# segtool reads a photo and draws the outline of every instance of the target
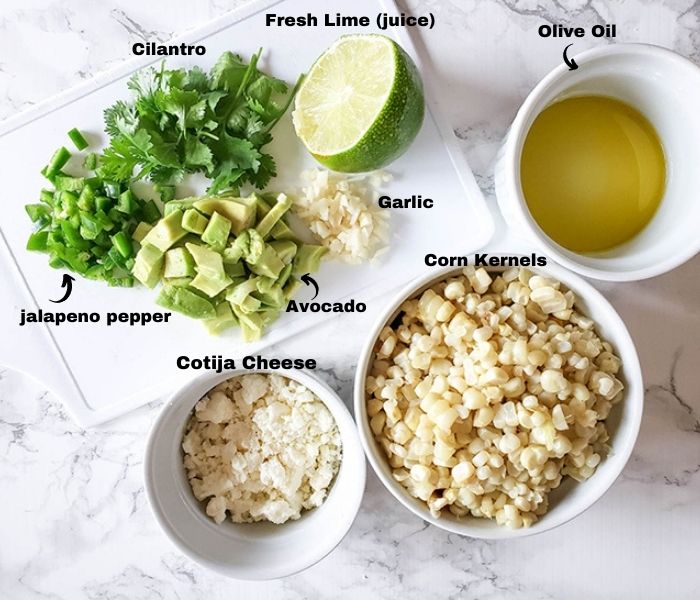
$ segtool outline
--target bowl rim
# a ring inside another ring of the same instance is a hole
[[[189,559],[205,568],[230,578],[253,581],[264,581],[282,578],[301,572],[319,562],[333,551],[342,541],[350,530],[357,516],[363,498],[366,481],[366,465],[356,425],[350,411],[338,394],[324,381],[307,369],[253,369],[238,368],[223,370],[219,373],[212,370],[204,370],[178,387],[164,403],[149,430],[144,456],[143,475],[146,495],[151,512],[163,533],[176,548]],[[293,567],[273,565],[263,574],[252,574],[245,568],[232,564],[213,563],[193,550],[173,528],[166,517],[158,498],[155,473],[154,449],[158,433],[172,411],[182,403],[192,401],[192,408],[199,399],[188,395],[207,380],[211,382],[209,390],[222,381],[246,374],[278,374],[300,383],[312,391],[327,407],[338,424],[343,421],[345,427],[339,429],[341,437],[341,468],[345,459],[345,450],[355,447],[358,453],[357,467],[352,476],[356,481],[353,494],[344,496],[349,508],[335,518],[346,521],[342,535],[328,540],[325,544],[317,538],[305,560],[296,562]],[[352,443],[346,444],[350,438]]]
[[[367,415],[364,385],[374,344],[381,330],[403,302],[415,296],[421,289],[444,280],[451,274],[458,274],[464,268],[451,266],[441,268],[417,278],[397,292],[393,299],[376,319],[362,348],[356,370],[353,388],[353,401],[355,417],[365,455],[375,474],[390,493],[406,508],[420,518],[448,532],[477,539],[511,539],[536,535],[557,528],[582,514],[602,498],[619,477],[631,456],[640,430],[644,401],[644,391],[642,373],[636,348],[624,322],[612,305],[598,290],[576,273],[565,268],[548,258],[547,265],[543,267],[526,267],[533,272],[554,277],[585,301],[593,297],[608,310],[619,334],[616,344],[625,346],[626,352],[632,360],[625,363],[624,374],[629,387],[639,391],[632,399],[627,395],[622,399],[630,405],[631,434],[623,440],[625,445],[615,447],[615,453],[607,458],[615,460],[614,467],[608,475],[609,479],[605,485],[599,489],[598,495],[581,509],[549,521],[541,519],[528,528],[512,529],[502,526],[496,526],[490,529],[470,526],[470,519],[461,522],[433,517],[425,504],[412,496],[386,472],[387,459],[377,450]],[[498,252],[488,256],[523,256],[518,253],[506,253]],[[508,267],[488,267],[487,271],[501,271]],[[473,253],[469,256],[469,264],[473,265]]]

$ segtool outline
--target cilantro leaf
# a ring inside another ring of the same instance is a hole
[[[147,177],[158,185],[169,186],[182,179],[185,173],[202,172],[212,179],[210,193],[234,189],[247,184],[262,190],[276,173],[274,159],[262,149],[273,139],[270,131],[288,108],[299,84],[290,92],[286,83],[258,70],[259,50],[247,62],[240,56],[231,52],[223,52],[208,74],[198,67],[187,69],[165,69],[165,63],[139,71],[129,78],[127,86],[134,96],[132,102],[118,101],[104,112],[105,128],[110,137],[110,144],[100,159],[100,173],[106,178],[122,181]]]
[[[188,137],[185,146],[185,163],[192,166],[200,166],[204,167],[207,173],[211,173],[214,169],[213,158],[213,154],[210,148],[201,141],[194,137]]]

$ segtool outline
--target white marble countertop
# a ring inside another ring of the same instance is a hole
[[[599,286],[625,319],[639,349],[647,388],[644,422],[634,455],[618,482],[593,508],[567,525],[535,537],[499,542],[464,539],[427,525],[399,505],[370,472],[361,512],[347,537],[331,555],[303,573],[279,581],[251,583],[228,580],[208,572],[180,555],[158,529],[143,494],[142,469],[144,441],[158,403],[97,429],[82,432],[71,423],[58,402],[34,381],[9,370],[0,370],[0,478],[4,481],[0,509],[0,599],[87,599],[362,598],[582,598],[700,598],[700,579],[696,564],[700,549],[700,338],[700,257],[670,274],[642,283]],[[491,163],[495,150],[519,104],[537,80],[560,61],[564,41],[538,39],[535,29],[545,21],[585,26],[603,20],[618,24],[618,40],[658,43],[700,61],[700,7],[691,0],[603,2],[599,0],[540,1],[411,0],[406,8],[415,13],[434,11],[438,26],[421,37],[431,57],[442,94],[442,104],[489,200],[493,201]],[[0,120],[127,58],[129,44],[139,40],[165,40],[243,3],[235,0],[120,0],[108,3],[85,0],[4,0],[0,9]],[[279,351],[292,355],[323,343],[322,373],[349,403],[356,355],[373,315],[367,313],[328,324],[282,345]],[[587,39],[575,42],[576,51],[598,43]]]

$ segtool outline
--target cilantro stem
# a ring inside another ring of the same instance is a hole
[[[265,131],[268,132],[275,126],[284,115],[293,101],[298,90],[303,82],[306,75],[302,73],[297,80],[282,110],[280,111],[278,116],[265,127]]]

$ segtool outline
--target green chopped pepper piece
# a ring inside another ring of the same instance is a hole
[[[54,192],[50,190],[42,189],[40,193],[40,201],[52,207],[54,203]]]
[[[128,235],[124,231],[120,231],[111,238],[114,246],[121,256],[126,259],[130,258],[133,254],[133,249],[132,242]]]
[[[95,209],[102,212],[107,213],[110,209],[112,205],[113,201],[109,198],[105,196],[100,195],[95,197]]]
[[[91,185],[85,185],[80,192],[77,202],[78,207],[80,210],[90,212],[95,210],[95,194],[94,190]]]
[[[35,224],[41,222],[45,222],[49,217],[51,212],[50,208],[46,204],[40,203],[35,204],[31,204],[25,205],[25,210],[30,218]]]
[[[30,251],[45,252],[48,250],[48,245],[47,245],[49,232],[44,231],[40,231],[31,234],[28,239],[26,249]]]
[[[86,183],[84,177],[75,177],[64,175],[56,175],[54,179],[54,184],[57,191],[81,192]]]
[[[97,167],[98,163],[98,157],[97,153],[92,152],[87,154],[83,162],[83,168],[89,171],[95,171]]]
[[[54,154],[42,173],[47,179],[52,180],[62,169],[71,157],[71,153],[64,147],[60,147]]]
[[[134,214],[138,206],[137,199],[131,190],[126,190],[120,194],[118,201],[116,205],[116,209],[125,214],[130,215]]]
[[[77,128],[73,128],[68,132],[68,136],[74,144],[77,150],[81,151],[88,147],[88,142]]]
[[[143,220],[149,223],[153,223],[159,220],[161,216],[160,210],[154,201],[150,198],[143,206]]]

